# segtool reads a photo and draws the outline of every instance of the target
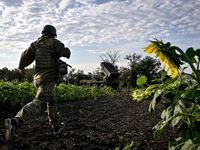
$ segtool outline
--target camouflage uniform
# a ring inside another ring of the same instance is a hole
[[[32,117],[39,112],[40,112],[44,105],[47,104],[47,108],[49,117],[49,122],[53,127],[57,127],[58,126],[60,122],[58,121],[56,105],[55,105],[57,101],[56,97],[53,92],[53,89],[55,84],[55,80],[48,80],[41,78],[39,79],[34,80],[34,84],[37,89],[37,93],[35,98],[34,98],[32,102],[30,102],[23,107],[17,114],[15,117],[17,125],[17,126],[21,126],[24,121],[25,120],[30,118],[31,117]]]
[[[47,108],[49,117],[49,122],[54,128],[58,127],[60,122],[59,121],[57,113],[56,105],[56,97],[53,93],[53,90],[56,80],[59,79],[58,68],[56,60],[55,61],[54,56],[57,58],[64,57],[69,58],[71,53],[69,49],[63,46],[65,45],[59,41],[58,40],[48,36],[44,36],[40,37],[39,37],[37,41],[31,43],[30,47],[22,53],[19,64],[19,69],[22,69],[31,64],[36,59],[37,43],[41,42],[42,44],[49,41],[50,37],[51,39],[50,49],[52,49],[52,53],[53,55],[50,62],[52,67],[46,69],[42,68],[38,68],[36,62],[36,66],[34,74],[34,84],[37,89],[37,93],[35,99],[34,97],[33,101],[27,104],[19,111],[15,117],[16,122],[17,126],[18,126],[22,125],[25,120],[32,117],[40,111],[44,105],[45,104],[47,104]],[[46,56],[45,54],[43,57]]]

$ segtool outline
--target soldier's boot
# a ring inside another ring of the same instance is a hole
[[[16,131],[17,127],[15,119],[11,118],[9,118],[5,120],[5,125],[6,131],[5,135],[6,141],[11,142],[13,140],[13,136]]]
[[[59,127],[55,128],[53,128],[54,132],[54,134],[57,134],[61,132],[61,129],[62,131],[65,126],[65,124],[64,123],[60,123]]]

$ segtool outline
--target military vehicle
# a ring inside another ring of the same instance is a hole
[[[93,77],[95,78],[91,80],[86,77],[82,76],[77,76],[75,80],[69,82],[71,83],[68,84],[74,84],[74,83],[78,85],[82,85],[84,84],[89,86],[96,85],[100,87],[104,87],[105,85],[113,87],[115,89],[117,89],[119,87],[119,83],[118,80],[117,80],[120,74],[115,68],[112,64],[106,62],[102,62],[100,65],[103,72],[105,76],[104,75],[103,80],[99,80],[101,79],[97,77],[99,76]]]

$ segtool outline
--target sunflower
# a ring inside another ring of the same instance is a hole
[[[156,56],[154,57],[159,57],[160,61],[163,62],[164,62],[164,68],[165,68],[167,64],[167,74],[170,69],[171,75],[172,77],[176,77],[174,76],[178,75],[178,71],[179,65],[176,64],[175,60],[172,59],[172,57],[170,57],[171,53],[171,51],[167,51],[166,49],[171,45],[169,43],[165,44],[161,41],[155,40],[157,41],[149,41],[153,44],[151,44],[144,48],[141,48],[148,54],[152,54],[152,53]]]

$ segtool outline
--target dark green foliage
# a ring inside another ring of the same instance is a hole
[[[144,75],[148,78],[147,83],[151,83],[152,80],[156,78],[160,78],[160,73],[163,69],[161,66],[161,65],[160,61],[149,56],[144,57],[146,58],[141,59],[141,55],[137,55],[136,53],[132,54],[132,55],[130,54],[125,56],[125,59],[129,61],[128,63],[129,67],[130,68],[121,68],[120,71],[120,75],[119,79],[120,83],[120,88],[124,87],[128,87],[128,88],[132,87],[136,87],[137,83],[136,83],[138,78]]]
[[[9,69],[5,67],[1,69],[0,70],[0,80],[7,81],[12,81],[17,80],[21,82],[25,81],[32,82],[33,80],[34,71],[34,67],[30,68],[27,68],[26,71],[26,75],[24,76],[20,74],[20,70],[15,68],[16,69],[9,70]]]

